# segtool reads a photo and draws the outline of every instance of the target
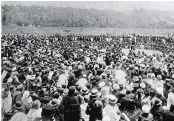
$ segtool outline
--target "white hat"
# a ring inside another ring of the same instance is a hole
[[[140,86],[140,87],[144,89],[146,87],[145,83],[141,83]]]
[[[103,81],[99,83],[99,88],[101,88],[105,86],[105,82]]]
[[[86,78],[86,74],[83,74],[83,77]]]
[[[140,68],[141,67],[145,68],[146,67],[145,64],[140,64]]]
[[[69,65],[68,70],[72,70],[72,66],[70,66]]]
[[[84,67],[82,65],[78,65],[78,69],[82,69]]]
[[[147,105],[143,105],[142,110],[143,113],[149,113],[151,108]]]
[[[172,74],[172,79],[174,79],[174,74]]]
[[[118,99],[113,95],[111,93],[108,97],[108,102],[111,103],[116,103]]]
[[[116,90],[120,89],[119,84],[113,84],[113,89]]]
[[[94,68],[99,68],[99,66],[100,65],[96,64],[95,63]]]

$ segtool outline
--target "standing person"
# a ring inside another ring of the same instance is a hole
[[[108,103],[104,109],[103,108],[104,115],[105,117],[105,115],[110,117],[110,121],[119,121],[121,117],[120,113],[119,115],[119,110],[117,106],[116,107],[117,98],[113,95],[109,95]]]
[[[142,109],[142,113],[139,117],[138,121],[153,121],[153,116],[150,112],[151,108],[147,105],[143,105]]]
[[[158,99],[156,99],[154,104],[151,110],[151,112],[154,118],[154,121],[163,121],[162,117],[163,111],[162,106],[161,108],[162,101],[161,101]]]
[[[172,88],[170,93],[168,94],[167,103],[167,107],[170,108],[172,104],[173,106],[174,104],[174,88]]]
[[[12,107],[12,101],[11,92],[9,91],[4,91],[2,94],[2,108],[1,106],[2,110],[2,113],[6,113],[10,111],[11,111]]]
[[[63,105],[64,109],[64,120],[67,121],[79,121],[81,117],[80,104],[78,101],[78,99],[75,95],[76,88],[74,87],[76,86],[70,86],[69,89],[68,95],[64,97],[63,98],[60,104],[61,105]]]
[[[89,121],[97,121],[97,120],[101,121],[103,117],[103,106],[102,102],[98,100],[98,90],[96,89],[92,89],[91,91],[90,100],[86,109],[86,114],[90,116],[89,119]]]
[[[41,104],[39,100],[35,100],[32,104],[32,108],[30,109],[28,115],[27,113],[28,121],[40,121],[41,117],[42,108],[40,108]]]
[[[11,119],[10,121],[27,121],[27,115],[26,114],[22,112],[17,112],[19,113],[14,114]]]
[[[23,97],[22,96],[21,101],[23,104],[25,108],[25,111],[27,114],[30,109],[32,105],[32,99],[30,95],[30,92],[26,90],[25,92],[24,90]]]
[[[174,121],[174,106],[172,104],[169,110],[167,109],[162,108],[164,109],[163,117],[163,121]]]

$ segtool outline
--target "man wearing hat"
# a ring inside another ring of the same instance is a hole
[[[122,116],[118,114],[119,112],[119,110],[117,106],[116,107],[117,98],[113,95],[109,95],[108,98],[108,103],[104,109],[103,108],[104,115],[105,117],[105,115],[110,117],[110,121],[119,121],[121,117]]]
[[[31,110],[30,108],[28,115],[27,113],[28,120],[33,121],[38,121],[42,118],[41,117],[42,108],[40,108],[41,104],[39,100],[35,100],[34,102],[33,100],[32,106]]]
[[[91,91],[90,100],[86,109],[86,114],[90,116],[89,119],[89,121],[93,121],[102,120],[103,116],[103,106],[102,102],[98,100],[99,93],[97,89],[92,89]]]

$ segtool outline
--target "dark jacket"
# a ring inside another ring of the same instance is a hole
[[[96,99],[92,99],[88,104],[86,111],[86,114],[89,115],[90,115],[89,120],[90,121],[102,120],[103,116],[103,111],[102,113],[103,109],[103,105],[102,102]]]
[[[163,117],[163,121],[174,121],[174,113],[172,113],[172,112],[168,110],[164,110]]]
[[[63,105],[64,109],[64,117],[65,121],[79,121],[81,117],[80,103],[78,101],[77,97],[73,96],[65,96],[65,98],[64,96],[60,105]]]

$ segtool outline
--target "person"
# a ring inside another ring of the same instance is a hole
[[[27,89],[26,92],[25,90],[21,99],[21,101],[23,104],[25,108],[26,113],[28,113],[28,112],[30,109],[32,105],[32,99],[30,95],[30,93]]]
[[[169,109],[171,105],[174,105],[174,88],[172,88],[170,93],[168,95],[167,102],[167,106]]]
[[[153,116],[154,121],[163,121],[163,110],[161,106],[162,105],[162,101],[161,101],[158,99],[156,99],[154,104],[151,110],[151,112]]]
[[[62,106],[63,105],[59,105],[59,100],[54,98],[52,100],[48,101],[48,103],[43,106],[42,109],[41,115],[42,121],[64,121],[64,116],[63,112],[64,114],[64,110]]]
[[[2,95],[2,105],[1,110],[2,108],[2,113],[6,113],[12,110],[12,101],[11,92],[7,90],[5,90]]]
[[[26,114],[22,112],[17,112],[19,113],[14,114],[11,119],[10,121],[27,121],[27,115]]]
[[[70,86],[69,88],[68,95],[64,97],[63,98],[60,104],[61,105],[63,105],[64,109],[64,120],[67,121],[79,121],[81,119],[80,108],[80,103],[78,102],[78,98],[74,95],[76,90],[75,86]]]
[[[174,106],[172,104],[171,106],[168,110],[167,106],[165,109],[163,106],[164,111],[163,116],[163,121],[173,121],[174,119]]]
[[[126,115],[130,121],[137,121],[141,113],[140,108],[139,110],[139,105],[137,103],[135,99],[135,95],[134,95],[130,93],[130,94],[125,96],[120,102],[121,105],[119,107],[120,111]]]
[[[86,114],[89,115],[89,121],[93,121],[102,120],[103,116],[103,105],[101,101],[99,100],[98,99],[99,93],[98,95],[98,90],[96,89],[92,89],[91,91],[90,100],[86,109]]]
[[[103,110],[104,114],[103,112],[104,117],[107,116],[109,116],[110,120],[111,121],[119,121],[121,117],[120,112],[117,105],[116,106],[117,98],[113,95],[109,95],[108,99],[108,103],[104,109]]]
[[[34,102],[33,100],[32,106],[27,115],[28,118],[26,119],[29,121],[40,121],[41,117],[42,108],[40,108],[41,104],[39,100],[35,100]]]
[[[85,112],[88,105],[89,97],[89,95],[84,95],[84,100],[80,106],[81,110],[82,119],[85,121],[89,121],[89,114],[88,116]]]
[[[142,108],[142,113],[139,117],[138,121],[153,121],[153,116],[150,112],[151,108],[150,109],[149,105],[143,105]]]

